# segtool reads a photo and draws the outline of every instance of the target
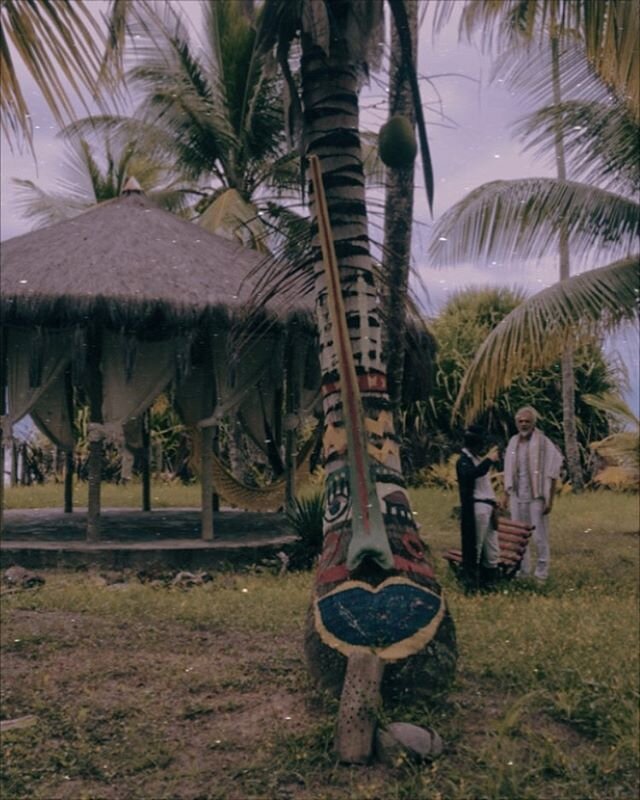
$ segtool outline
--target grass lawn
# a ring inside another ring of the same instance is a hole
[[[95,572],[49,572],[43,588],[2,595],[2,684],[0,716],[5,720],[33,713],[38,724],[2,734],[3,768],[0,796],[5,800],[161,800],[502,800],[634,800],[638,795],[638,497],[604,492],[559,498],[552,517],[552,576],[546,585],[511,585],[489,596],[465,597],[454,583],[439,553],[458,539],[454,494],[424,489],[413,492],[414,504],[456,621],[460,658],[453,690],[429,706],[383,709],[383,719],[435,726],[445,741],[445,753],[433,765],[355,768],[337,765],[331,751],[337,704],[311,687],[302,654],[302,628],[312,580],[308,573],[277,577],[267,569],[217,574],[210,584],[187,590],[138,583],[134,575],[117,584]],[[7,505],[18,505],[9,491]],[[104,504],[126,505],[117,498]],[[192,505],[188,497],[174,504]]]

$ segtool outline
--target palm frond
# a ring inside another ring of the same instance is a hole
[[[469,37],[478,32],[484,49],[500,52],[513,47],[517,42],[529,43],[533,48],[544,42],[550,32],[559,37],[563,46],[577,39],[588,62],[613,93],[627,104],[635,120],[640,122],[640,50],[637,45],[640,38],[640,16],[637,0],[515,0],[466,0],[460,20],[460,34]],[[454,5],[447,0],[440,0],[434,19],[435,30],[439,30],[449,20]]]
[[[598,395],[586,394],[582,396],[582,400],[590,405],[603,411],[625,424],[629,424],[637,428],[640,427],[640,419],[629,406],[621,396],[612,394]]]
[[[84,2],[28,2],[24,0],[3,0],[0,9],[0,91],[1,126],[10,143],[18,142],[23,135],[30,142],[31,130],[28,108],[14,63],[15,56],[28,70],[58,122],[74,117],[73,98],[79,98],[85,105],[88,97],[96,99],[98,95],[99,77],[103,71],[102,52],[105,38],[104,33],[94,17],[89,4]]]
[[[16,188],[15,195],[15,205],[25,219],[32,221],[32,228],[46,227],[70,219],[88,208],[92,205],[92,199],[81,195],[74,197],[64,193],[47,192],[36,185],[33,181],[13,178],[12,182]]]
[[[246,201],[236,189],[231,188],[221,191],[198,220],[198,224],[210,232],[230,238],[237,239],[245,245],[265,254],[269,253],[265,243],[266,232],[255,205]]]
[[[570,237],[572,257],[577,261],[600,257],[597,248],[608,247],[615,258],[628,253],[635,245],[640,226],[640,206],[636,202],[587,184],[548,178],[488,182],[474,190],[447,211],[435,225],[428,254],[436,265],[445,265],[473,261],[509,259],[513,257],[536,258],[557,254],[560,227],[564,225]]]
[[[235,137],[225,112],[225,104],[217,79],[210,80],[189,42],[188,30],[173,7],[168,6],[162,16],[150,16],[140,21],[140,38],[136,46],[137,62],[128,73],[128,78],[144,99],[136,115],[146,121],[161,126],[173,136],[178,157],[194,179],[205,173],[212,171],[214,163],[219,160],[228,168],[228,152],[235,144]]]
[[[502,51],[494,58],[490,75],[492,81],[498,80],[518,94],[522,101],[534,106],[549,105],[553,102],[553,90],[551,76],[552,48],[549,40],[543,40],[524,47],[521,41]],[[611,100],[611,93],[586,57],[582,43],[574,38],[562,42],[558,53],[560,82],[562,96],[568,99],[578,99],[588,102],[602,103]]]
[[[637,319],[639,262],[637,255],[564,280],[538,293],[520,305],[499,324],[484,341],[464,377],[452,412],[455,416],[463,406],[465,419],[470,420],[490,405],[497,394],[508,387],[518,377],[552,363],[560,356],[567,338],[596,332],[601,333],[614,329],[623,321]]]
[[[584,8],[584,25],[587,56],[598,73],[617,96],[627,103],[637,123],[640,123],[640,49],[638,45],[640,38],[640,10],[636,0],[582,0]]]
[[[175,211],[183,211],[191,188],[178,171],[168,167],[166,159],[158,156],[142,142],[135,139],[127,140],[117,136],[111,137],[107,132],[102,138],[95,136],[97,144],[93,145],[75,131],[65,137],[65,159],[63,164],[65,177],[55,181],[60,191],[46,192],[31,181],[13,179],[17,187],[17,204],[26,218],[34,220],[34,227],[43,227],[75,216],[95,204],[119,196],[127,177],[135,177],[145,191],[160,207]],[[84,121],[88,130],[92,130],[89,119]]]
[[[640,147],[640,128],[622,103],[595,103],[580,101],[566,101],[558,107],[551,106],[540,109],[517,122],[515,128],[516,135],[526,141],[526,149],[531,150],[541,159],[553,152],[554,128],[559,117],[562,127],[563,143],[566,155],[576,173],[587,183],[593,183],[607,189],[632,193],[640,190],[640,162],[638,158]]]

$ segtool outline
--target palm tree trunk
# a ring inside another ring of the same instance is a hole
[[[429,603],[428,622],[420,621],[404,641],[393,663],[386,662],[382,696],[392,696],[394,685],[429,695],[450,682],[456,662],[455,630],[414,519],[401,468],[399,449],[387,387],[387,373],[383,349],[381,304],[370,255],[358,115],[358,72],[345,42],[338,37],[350,27],[337,18],[352,9],[348,3],[331,3],[335,18],[329,54],[303,33],[301,71],[305,148],[310,160],[309,174],[322,175],[310,189],[310,212],[315,235],[314,271],[324,417],[323,460],[325,475],[324,538],[305,638],[305,652],[312,677],[330,691],[341,692],[348,661],[361,650],[353,642],[361,635],[358,614],[364,613],[370,626],[386,626],[395,613],[376,611],[375,591],[408,592]],[[354,585],[375,587],[374,593],[364,592],[362,605],[352,599]],[[342,630],[333,629],[335,603],[343,607],[339,617]],[[315,185],[324,186],[325,199],[316,193]],[[376,634],[369,633],[370,646],[375,647]]]
[[[564,349],[561,362],[562,368],[563,423],[565,451],[569,476],[574,492],[578,492],[585,488],[577,437],[577,429],[575,413],[575,375],[573,353],[573,343],[568,340]],[[551,42],[552,66],[552,84],[554,103],[558,107],[561,99],[559,45],[559,39],[556,32],[552,29]],[[569,239],[565,223],[561,223],[559,248],[560,280],[565,280],[570,277],[570,260]],[[558,178],[562,181],[566,180],[566,165],[561,120],[557,119],[555,127],[555,148]]]
[[[384,245],[384,258],[387,286],[386,319],[387,359],[389,394],[397,424],[397,416],[401,400],[404,368],[406,319],[405,311],[410,263],[414,196],[414,163],[410,167],[401,169],[386,168],[386,181]],[[389,80],[389,117],[397,114],[406,117],[415,127],[415,113],[410,84],[402,62],[402,55],[398,33],[393,27],[391,37],[391,50]],[[417,59],[417,3],[411,2],[406,7],[412,45],[414,65]]]

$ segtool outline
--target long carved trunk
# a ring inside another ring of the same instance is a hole
[[[384,245],[384,263],[387,283],[386,324],[388,381],[391,404],[396,416],[401,401],[404,367],[406,319],[405,311],[410,264],[414,195],[414,164],[406,168],[387,168],[386,175]],[[403,63],[399,37],[394,27],[391,36],[391,50],[389,76],[389,116],[403,115],[415,126],[415,114],[410,84]],[[418,3],[412,2],[407,4],[407,15],[415,64],[417,60],[417,19]]]
[[[566,341],[561,360],[564,443],[569,476],[574,492],[580,492],[584,487],[584,479],[578,444],[575,411],[575,374],[572,341]],[[557,35],[552,35],[551,41],[552,57],[552,85],[554,104],[559,107],[561,99],[559,41]],[[560,281],[570,278],[570,259],[569,238],[565,223],[561,223],[559,247]],[[561,120],[557,119],[555,125],[555,148],[558,179],[566,181],[566,165]]]
[[[324,417],[323,456],[326,477],[325,487],[324,546],[316,576],[313,603],[307,626],[306,652],[312,675],[329,689],[340,692],[348,658],[355,653],[373,652],[385,662],[382,695],[397,696],[407,692],[426,696],[449,683],[456,661],[455,631],[418,532],[401,472],[398,441],[394,429],[382,350],[380,298],[373,271],[369,247],[358,116],[358,77],[344,42],[332,38],[330,55],[304,36],[301,66],[306,151],[320,160],[337,262],[355,384],[362,401],[362,426],[356,413],[348,377],[340,369],[340,333],[331,323],[329,294],[318,237],[315,273],[316,306],[320,341]],[[310,191],[312,221],[318,234],[318,210],[312,185]],[[357,446],[359,427],[366,433],[362,451]],[[334,4],[338,10],[349,4]],[[367,489],[373,486],[373,501]]]

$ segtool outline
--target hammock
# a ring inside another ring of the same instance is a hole
[[[226,500],[232,506],[253,512],[268,511],[275,511],[285,506],[286,476],[281,476],[267,486],[257,487],[247,485],[234,476],[229,469],[217,455],[213,452],[212,480],[215,493]],[[316,430],[309,438],[300,452],[295,474],[296,488],[309,484],[312,474],[310,467],[311,458],[318,435]],[[199,472],[199,456],[194,461],[193,466]],[[198,450],[199,437],[195,436],[193,442]]]

